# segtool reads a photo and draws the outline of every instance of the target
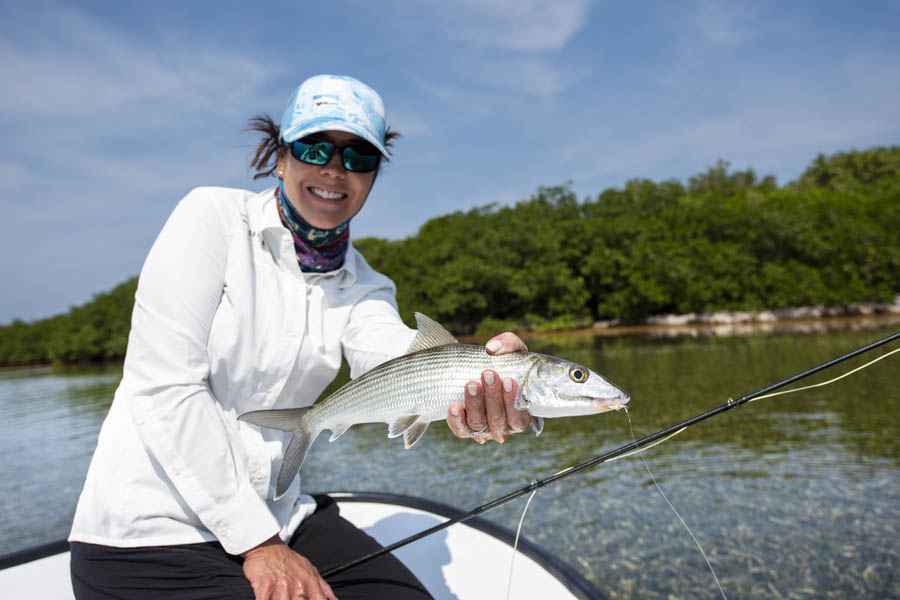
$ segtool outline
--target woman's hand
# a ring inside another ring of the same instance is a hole
[[[307,600],[337,600],[330,587],[322,578],[317,570],[307,559],[295,552],[276,535],[261,544],[242,554],[244,559],[243,570],[253,589],[256,600],[292,600],[301,598]]]
[[[511,433],[520,432],[527,428],[531,420],[529,412],[517,410],[514,405],[518,387],[517,382],[510,378],[500,379],[495,371],[487,370],[482,373],[480,382],[470,381],[465,386],[465,405],[454,404],[450,407],[447,422],[452,432],[457,436],[463,438],[473,437],[473,432],[482,432],[474,436],[475,440],[482,444],[491,439],[499,443],[504,442]],[[498,355],[520,350],[527,350],[525,343],[513,333],[506,332],[492,338],[486,345],[488,353]]]

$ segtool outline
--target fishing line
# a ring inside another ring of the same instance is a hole
[[[818,383],[788,390],[783,390],[752,398],[747,402],[754,402],[759,400],[825,386],[835,382],[864,369],[895,353],[900,352],[900,348],[897,348],[833,379]],[[688,427],[684,427],[667,436],[654,442],[623,454],[618,455],[603,462],[610,462],[638,454],[668,440],[685,431]],[[574,467],[570,467],[557,473],[564,473]],[[634,439],[634,434],[632,429],[632,436]],[[629,424],[631,422],[629,413]],[[625,408],[628,415],[627,406]]]
[[[528,499],[523,510],[517,527],[514,544],[513,546],[507,585],[506,599],[509,600],[511,589],[513,571],[521,529],[529,506],[538,489],[534,489]],[[532,485],[536,482],[533,478]]]
[[[864,369],[881,360],[900,351],[899,347],[850,371],[832,379],[827,381],[797,388],[789,390],[785,390],[768,394],[750,399],[748,402],[752,402],[777,396],[825,386],[835,382]],[[652,443],[639,448],[611,458],[603,462],[610,462],[635,455],[669,440],[687,429],[687,427],[683,427],[667,436]],[[569,467],[557,473],[558,475],[566,472],[574,467]],[[627,405],[625,408],[627,414]]]
[[[875,363],[895,353],[900,352],[900,348],[897,348],[865,364],[839,376],[827,381],[798,388],[776,392],[754,398],[750,401],[756,401],[761,399],[765,399],[780,395],[811,389],[828,385],[866,368]]]
[[[667,436],[656,441],[651,444],[646,445],[626,453],[614,457],[604,462],[612,462],[612,461],[638,454],[644,451],[660,444],[674,437],[687,429],[687,427],[683,427]],[[628,416],[629,424],[631,423],[630,416],[627,410],[627,407],[624,407]],[[635,437],[632,428],[632,437]]]
[[[662,488],[652,473],[646,460],[643,455],[644,451],[652,446],[645,448],[641,448],[635,451],[638,455],[653,483],[657,490],[663,498],[695,543],[700,551],[714,579],[720,593],[723,599],[728,600],[717,575],[711,563],[701,544],[685,521],[664,492]],[[625,411],[632,437],[636,441],[632,422],[629,412],[625,406]],[[658,443],[673,437],[685,429],[683,429],[657,442]]]
[[[900,331],[887,337],[852,351],[735,400],[731,398],[724,404],[635,441],[631,442],[604,454],[590,459],[512,492],[482,505],[468,512],[449,519],[443,522],[367,555],[325,571],[320,574],[324,578],[344,571],[451,526],[488,512],[515,499],[563,478],[615,459],[628,453],[632,453],[651,444],[670,438],[692,425],[765,395],[814,374],[900,338]]]
[[[652,473],[643,455],[645,451],[672,438],[684,431],[688,427],[685,427],[651,444],[612,458],[608,462],[637,454],[641,460],[654,485],[695,543],[703,556],[709,569],[713,576],[720,593],[725,600],[727,598],[715,571],[708,557],[697,538],[664,492]],[[811,389],[828,385],[838,381],[870,366],[895,353],[900,352],[899,347],[835,378],[822,382],[789,390],[778,391],[751,399],[750,402],[782,395]],[[624,408],[633,440],[636,441],[633,425],[627,406]],[[570,470],[566,469],[560,473]]]

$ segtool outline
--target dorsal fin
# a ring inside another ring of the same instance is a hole
[[[458,342],[452,335],[438,323],[421,313],[415,312],[418,330],[417,334],[407,350],[407,354],[429,348],[451,344],[457,344]]]

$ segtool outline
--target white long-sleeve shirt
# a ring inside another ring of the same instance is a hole
[[[258,193],[222,188],[197,188],[177,205],[150,251],[140,275],[122,379],[102,428],[78,505],[69,540],[121,547],[182,544],[218,540],[229,554],[242,553],[278,533],[286,540],[314,507],[313,499],[300,493],[299,476],[285,495],[274,500],[275,481],[290,434],[256,427],[235,419],[248,410],[309,406],[338,372],[342,354],[349,360],[352,378],[405,351],[416,332],[404,326],[397,312],[393,282],[374,271],[351,245],[341,269],[325,274],[303,274],[298,267],[291,235],[280,223],[273,189]]]

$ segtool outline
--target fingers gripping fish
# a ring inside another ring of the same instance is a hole
[[[283,494],[294,479],[315,439],[325,428],[332,432],[329,442],[336,440],[352,425],[360,423],[387,422],[389,439],[403,435],[405,447],[409,448],[422,437],[431,421],[446,419],[450,405],[462,403],[464,386],[469,381],[479,378],[482,371],[492,368],[502,377],[511,377],[520,383],[515,403],[516,408],[531,413],[533,430],[538,436],[543,428],[543,418],[585,415],[621,409],[629,400],[628,395],[603,377],[582,366],[553,356],[521,351],[496,356],[488,354],[483,346],[461,344],[439,324],[421,313],[416,313],[418,332],[405,355],[381,364],[348,383],[314,406],[303,408],[252,411],[238,416],[239,420],[292,433],[277,481],[277,495]]]

